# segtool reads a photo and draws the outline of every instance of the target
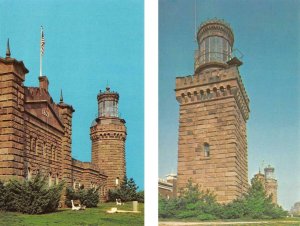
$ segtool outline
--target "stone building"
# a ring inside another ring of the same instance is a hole
[[[158,183],[158,192],[160,196],[168,199],[171,198],[175,198],[177,195],[177,175],[175,174],[171,174],[167,175],[166,179],[163,179],[159,178]]]
[[[229,202],[238,197],[248,189],[248,171],[246,125],[249,115],[249,99],[243,84],[239,69],[242,63],[237,57],[233,57],[233,51],[234,35],[230,26],[222,20],[214,19],[207,21],[201,25],[197,33],[198,49],[196,50],[193,75],[185,76],[176,78],[176,98],[179,104],[179,128],[178,151],[178,179],[177,183],[178,189],[183,188],[187,185],[188,179],[191,178],[194,183],[198,183],[202,189],[209,189],[215,193],[218,202],[225,203]]]
[[[277,204],[277,190],[278,186],[277,181],[274,174],[274,167],[271,167],[270,165],[264,169],[264,174],[263,174],[259,171],[254,177],[261,181],[263,185],[268,196],[271,195],[272,195],[272,202],[276,204]]]
[[[71,148],[72,138],[72,117],[74,110],[71,105],[64,103],[62,93],[59,103],[55,103],[48,92],[49,82],[47,76],[39,76],[39,87],[28,87],[24,86],[26,75],[29,72],[22,61],[19,61],[11,57],[10,49],[8,44],[5,58],[0,58],[0,180],[7,180],[12,178],[19,179],[29,179],[39,172],[49,177],[49,185],[64,180],[68,186],[72,186],[76,189],[80,187],[89,188],[100,187],[100,196],[102,200],[106,200],[107,196],[107,190],[115,188],[117,183],[111,183],[117,178],[122,178],[125,174],[125,150],[124,148],[126,136],[125,120],[118,118],[117,109],[119,97],[117,93],[110,93],[109,88],[107,88],[106,92],[98,95],[99,109],[99,116],[93,124],[91,128],[92,150],[92,162],[82,162],[72,158]],[[112,97],[112,103],[105,100]],[[114,115],[107,114],[112,111]]]

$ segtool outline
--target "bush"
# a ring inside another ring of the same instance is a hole
[[[57,185],[54,185],[49,187],[46,178],[38,174],[33,180],[20,182],[16,180],[11,180],[5,185],[1,182],[0,188],[2,194],[0,197],[0,206],[1,210],[20,212],[24,213],[33,214],[37,214],[53,212],[58,208],[62,190],[64,185],[63,181]]]
[[[163,218],[181,218],[179,219],[188,218],[192,218],[202,220],[208,220],[217,219],[218,215],[221,210],[221,206],[217,203],[215,199],[215,195],[211,192],[207,190],[208,191],[200,191],[198,184],[194,185],[190,179],[185,189],[181,190],[178,198],[173,198],[169,200],[160,197],[159,202],[159,216]]]
[[[99,188],[95,189],[94,188],[88,189],[80,189],[77,191],[69,187],[66,190],[66,199],[65,203],[68,207],[72,207],[71,200],[80,200],[80,202],[83,206],[84,205],[89,208],[93,207],[97,207],[97,206],[99,202]]]
[[[135,201],[144,202],[144,192],[137,192],[138,188],[133,179],[133,178],[128,179],[126,178],[128,177],[124,176],[123,180],[119,188],[113,190],[109,190],[108,195],[108,200],[114,202],[117,200],[115,199],[120,199],[124,202],[129,201]]]

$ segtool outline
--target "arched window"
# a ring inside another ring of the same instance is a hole
[[[117,177],[116,180],[116,186],[120,185],[119,184],[119,177]]]
[[[204,143],[204,155],[205,157],[209,157],[210,155],[210,145],[208,143]]]

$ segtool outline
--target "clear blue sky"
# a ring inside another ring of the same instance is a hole
[[[299,109],[300,99],[299,87],[300,81],[300,1],[288,0],[254,0],[250,1],[240,0],[217,1],[213,0],[197,0],[197,15],[196,20],[198,25],[204,21],[215,17],[226,20],[233,29],[235,37],[234,46],[244,54],[243,63],[240,70],[250,101],[250,118],[247,125],[249,180],[257,172],[263,161],[275,167],[275,173],[278,180],[278,203],[288,210],[296,201],[300,201],[300,113]],[[172,171],[177,172],[178,109],[178,105],[175,98],[175,77],[193,74],[194,52],[196,45],[194,41],[194,0],[160,0],[159,5],[159,176],[163,177]]]
[[[15,59],[22,60],[30,71],[26,78],[25,86],[38,86],[39,60],[40,26],[44,26],[46,44],[43,65],[43,72],[48,78],[50,82],[50,93],[55,101],[59,102],[60,89],[63,89],[64,102],[73,105],[75,112],[73,116],[72,155],[76,158],[83,161],[91,161],[91,143],[89,135],[89,128],[97,113],[97,95],[100,89],[104,90],[108,82],[112,90],[120,93],[119,111],[126,122],[128,136],[126,142],[127,177],[133,177],[140,188],[144,188],[144,25],[143,21],[144,13],[143,0],[129,0],[125,1],[115,0],[64,0],[40,1],[0,0],[0,13],[1,17],[0,30],[0,54],[3,58],[5,54],[6,41],[9,36],[12,55]]]

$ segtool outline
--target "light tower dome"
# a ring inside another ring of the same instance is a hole
[[[99,118],[104,117],[118,117],[118,108],[119,94],[116,92],[110,91],[110,87],[106,87],[106,89],[103,93],[100,89],[100,93],[97,95],[98,105],[98,116]]]
[[[275,172],[274,167],[272,167],[269,165],[267,165],[269,166],[264,169],[265,173],[265,176],[267,180],[270,179],[275,179],[274,170]]]
[[[204,69],[213,67],[220,68],[224,68],[228,65],[226,63],[231,59],[231,55],[234,41],[234,35],[230,25],[223,20],[217,19],[211,19],[201,24],[198,30],[197,34],[198,50],[196,50],[195,59],[195,72]]]

